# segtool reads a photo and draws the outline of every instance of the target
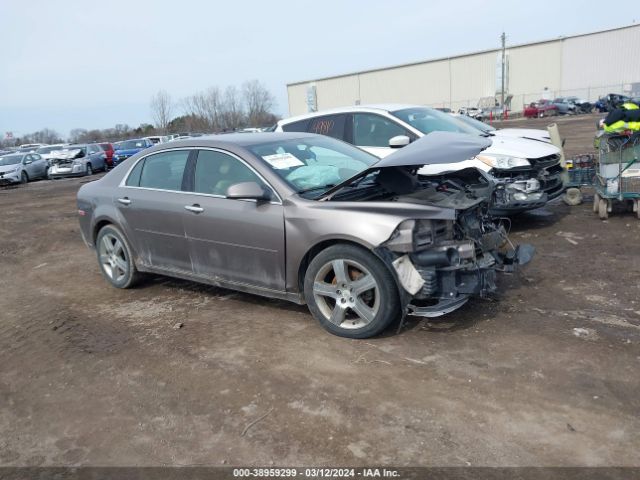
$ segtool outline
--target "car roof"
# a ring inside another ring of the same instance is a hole
[[[312,112],[296,116],[281,120],[277,123],[282,124],[287,124],[293,122],[330,114],[361,112],[369,112],[373,113],[388,112],[411,108],[432,108],[423,105],[392,103],[387,104],[372,104],[349,106],[328,109],[316,112]]]
[[[291,132],[266,132],[264,133],[256,133],[249,135],[245,133],[235,133],[212,135],[205,135],[198,137],[191,137],[181,140],[175,140],[171,142],[157,145],[153,147],[159,150],[169,148],[174,148],[182,146],[198,146],[221,147],[227,145],[231,145],[241,147],[245,147],[278,141],[317,137],[318,135],[309,133]]]

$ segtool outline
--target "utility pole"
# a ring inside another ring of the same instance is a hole
[[[501,46],[502,50],[501,61],[501,105],[504,114],[505,88],[505,59],[506,37],[505,32],[503,32],[501,36]]]

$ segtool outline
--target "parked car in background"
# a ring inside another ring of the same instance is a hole
[[[21,152],[33,152],[37,150],[37,149],[41,147],[46,146],[46,144],[34,143],[32,144],[23,144],[18,147],[18,151]]]
[[[495,185],[492,212],[496,215],[513,214],[543,206],[550,200],[562,194],[564,187],[561,175],[563,169],[560,163],[560,150],[553,145],[538,141],[502,136],[493,136],[491,145],[478,157],[454,164],[441,164],[427,165],[420,170],[419,174],[447,178],[458,185],[488,183]],[[348,107],[322,112],[316,112],[278,121],[275,131],[302,131],[322,134],[346,141],[380,158],[384,158],[396,149],[407,145],[421,137],[439,131],[463,133],[476,137],[491,137],[488,133],[480,131],[445,113],[427,107],[406,105],[374,105]]]
[[[542,141],[547,143],[551,143],[550,136],[547,130],[538,129],[514,128],[497,129],[490,125],[465,115],[455,114],[451,114],[457,119],[472,127],[477,129],[482,132],[491,136],[511,137]]]
[[[491,142],[486,138],[438,131],[381,160],[346,143],[325,136],[296,133],[235,134],[197,138],[158,146],[132,157],[106,177],[83,185],[76,196],[82,238],[95,252],[103,277],[115,288],[130,288],[144,271],[167,275],[307,305],[311,313],[328,332],[350,338],[367,338],[378,334],[407,313],[424,317],[440,316],[459,308],[472,296],[486,296],[496,290],[497,272],[528,262],[534,253],[531,246],[512,247],[503,228],[485,214],[490,191],[486,187],[457,189],[421,178],[414,172],[429,162],[455,163],[480,154]]]
[[[51,165],[48,171],[48,177],[52,179],[57,178],[75,176],[89,176],[98,171],[107,171],[106,155],[100,144],[79,144],[75,145],[68,145],[64,149],[53,152],[51,160]]]
[[[113,167],[114,165],[114,161],[113,157],[114,153],[114,148],[112,143],[106,142],[102,142],[104,143],[99,143],[99,144],[105,153],[106,157],[105,160],[107,164],[108,167]]]
[[[168,136],[149,136],[143,138],[150,140],[154,145],[160,143],[165,143],[170,140]]]
[[[53,152],[64,149],[67,144],[52,144],[54,145],[43,146],[34,151],[41,155],[47,162],[50,166],[50,161]]]
[[[567,97],[559,97],[553,100],[552,104],[556,106],[559,114],[563,115],[574,114],[576,113],[576,107],[573,103],[569,101]]]
[[[482,117],[482,110],[477,107],[462,107],[458,110],[458,114],[463,115],[470,117],[474,119],[481,119]]]
[[[115,166],[130,157],[141,151],[154,145],[148,138],[137,139],[127,140],[114,144],[114,153],[113,157]]]
[[[573,96],[569,96],[571,97],[567,97],[567,101],[571,102],[576,108],[575,113],[590,113],[593,109],[593,104],[590,102],[579,97]]]
[[[26,183],[31,180],[47,177],[48,163],[42,156],[36,153],[14,153],[8,155],[0,156],[0,185],[6,185],[16,183]]]
[[[524,117],[534,118],[539,117],[539,118],[558,115],[558,107],[549,100],[542,99],[537,102],[533,102],[528,105],[524,109],[523,113]]]
[[[598,111],[602,113],[606,112],[610,112],[615,109],[618,108],[627,102],[632,101],[631,97],[625,95],[619,94],[608,94],[601,97],[596,101],[595,106]]]

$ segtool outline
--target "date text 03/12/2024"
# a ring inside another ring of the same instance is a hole
[[[357,469],[351,468],[275,468],[238,468],[233,470],[233,477],[238,478],[298,478],[355,478],[359,477],[364,478],[399,478],[400,474],[398,470],[383,468],[361,468]]]

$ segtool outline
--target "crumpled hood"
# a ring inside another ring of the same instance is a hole
[[[495,137],[483,137],[451,132],[437,131],[426,135],[382,159],[371,166],[372,169],[385,167],[418,166],[430,164],[447,164],[460,162],[474,157],[484,150],[491,147]]]
[[[539,141],[522,138],[515,138],[499,135],[492,137],[493,141],[490,147],[486,149],[485,153],[489,154],[504,155],[523,158],[539,158],[551,155],[560,154],[560,150],[552,144]]]

